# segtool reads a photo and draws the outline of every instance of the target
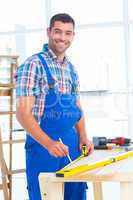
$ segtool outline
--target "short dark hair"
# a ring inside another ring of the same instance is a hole
[[[55,21],[60,21],[64,23],[72,23],[74,28],[75,28],[75,22],[73,18],[68,14],[64,13],[60,13],[55,15],[51,18],[50,23],[50,30],[54,25]]]

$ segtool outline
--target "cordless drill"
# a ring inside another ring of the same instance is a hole
[[[108,148],[107,144],[115,144],[121,146],[126,146],[130,145],[131,141],[131,139],[122,137],[117,137],[113,139],[108,139],[105,137],[93,137],[93,142],[95,150],[96,149],[108,149]]]

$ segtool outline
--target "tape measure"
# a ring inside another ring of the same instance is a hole
[[[86,145],[84,145],[86,144],[82,145],[82,155],[86,157],[87,155],[88,157],[89,153]]]

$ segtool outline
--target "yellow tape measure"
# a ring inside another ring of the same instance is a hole
[[[82,155],[84,156],[88,156],[89,153],[86,145],[84,144],[82,147]]]

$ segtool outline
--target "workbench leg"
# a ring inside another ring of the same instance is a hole
[[[64,200],[64,183],[62,182],[52,182],[50,179],[50,181],[46,179],[44,180],[45,179],[41,180],[40,181],[40,188],[42,200]]]
[[[128,199],[129,200],[133,200],[133,182],[121,182],[120,185],[120,200],[124,200]]]
[[[93,182],[93,188],[94,200],[103,200],[102,187],[102,182]]]

